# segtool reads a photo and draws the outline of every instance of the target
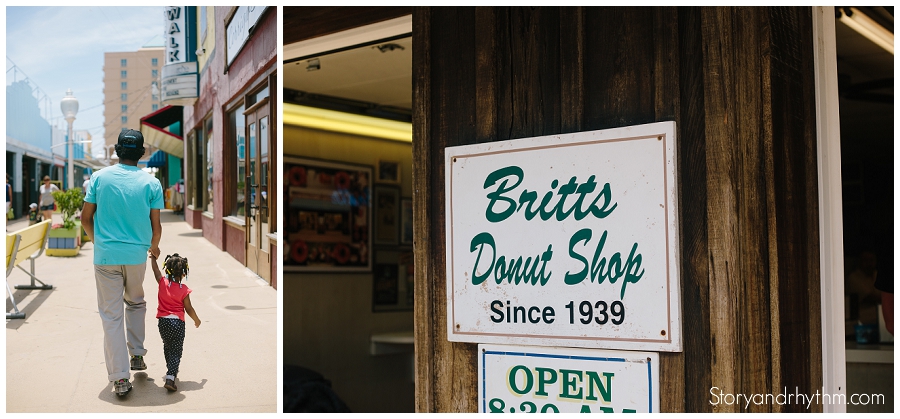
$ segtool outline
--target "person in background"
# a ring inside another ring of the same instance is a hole
[[[184,196],[184,179],[180,179],[173,187],[172,205],[174,210],[174,213],[178,215],[183,214]]]
[[[51,220],[55,205],[55,200],[53,197],[52,193],[61,190],[54,184],[52,184],[49,176],[45,175],[43,178],[43,184],[39,187],[40,198],[39,203],[42,214],[42,218],[45,220]]]
[[[36,203],[31,203],[29,211],[29,225],[33,225],[38,223],[42,221],[41,216]]]
[[[87,194],[90,182],[90,175],[85,174],[83,177],[84,181],[82,187],[82,193],[86,196]]]
[[[894,309],[893,286],[894,277],[893,276],[893,267],[889,265],[877,271],[874,284],[875,288],[881,291],[881,307],[886,329],[892,335],[894,334],[893,319]]]
[[[10,210],[12,207],[12,188],[10,184],[10,177],[8,173],[6,176],[6,213],[8,214]]]

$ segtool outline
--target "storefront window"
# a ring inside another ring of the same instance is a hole
[[[230,140],[235,142],[235,158],[236,172],[235,184],[236,198],[234,206],[230,211],[229,215],[241,217],[245,216],[246,171],[245,166],[245,151],[246,143],[245,138],[246,134],[244,113],[245,107],[242,105],[228,114]]]
[[[195,168],[197,163],[195,151],[197,149],[195,145],[196,139],[196,131],[191,131],[187,137],[185,158],[186,167],[188,168],[185,179],[185,205],[189,205],[196,208],[197,204],[194,199],[197,195],[195,192],[197,179],[195,175]]]
[[[207,30],[207,7],[203,6],[198,7],[200,14],[200,30],[201,38],[200,43],[205,42],[206,38]]]
[[[206,176],[205,183],[206,187],[205,206],[205,210],[211,213],[214,213],[214,200],[213,177],[214,169],[213,136],[213,129],[212,118],[208,117],[204,123],[205,129],[205,150],[204,154],[206,158]]]
[[[268,117],[264,117],[259,120],[260,126],[260,183],[260,206],[263,210],[261,213],[261,223],[268,223],[268,203],[267,199],[268,173],[269,168],[268,141],[269,143],[268,132],[269,128],[268,123]],[[263,233],[269,233],[265,229]]]
[[[258,91],[254,93],[247,95],[246,101],[248,106],[253,106],[261,100],[267,98],[269,95],[269,90],[267,85],[265,87]]]
[[[205,173],[206,167],[206,147],[205,136],[202,125],[196,130],[196,138],[194,143],[196,152],[196,157],[194,158],[193,173],[195,181],[194,184],[194,203],[195,210],[200,211],[205,210],[206,184],[206,177]]]

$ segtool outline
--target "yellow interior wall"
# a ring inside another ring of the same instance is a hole
[[[369,273],[305,273],[285,272],[282,284],[284,306],[283,315],[283,332],[284,364],[302,366],[318,372],[331,382],[336,394],[355,412],[414,412],[414,383],[412,379],[412,353],[372,356],[370,352],[370,338],[373,334],[413,330],[413,311],[405,311],[372,313],[373,275]],[[378,159],[400,162],[401,197],[411,197],[412,183],[412,144],[314,130],[291,126],[284,126],[284,155],[365,165],[372,167],[374,178]]]
[[[298,156],[340,162],[359,164],[370,166],[373,171],[373,177],[377,175],[376,167],[379,160],[391,161],[400,163],[401,195],[405,199],[411,197],[412,183],[411,169],[412,165],[412,153],[411,144],[392,140],[383,140],[344,134],[321,131],[291,126],[284,126],[284,157]]]

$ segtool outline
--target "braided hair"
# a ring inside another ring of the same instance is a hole
[[[186,279],[189,270],[188,259],[179,255],[178,253],[171,255],[167,255],[164,262],[165,272],[168,279],[171,280],[175,277]]]

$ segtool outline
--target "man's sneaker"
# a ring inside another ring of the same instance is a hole
[[[128,379],[120,379],[114,383],[115,393],[119,396],[123,396],[127,394],[132,388],[132,384],[130,383]]]
[[[172,391],[177,391],[177,388],[175,384],[173,379],[166,379],[165,382],[164,386],[167,390]]]
[[[142,356],[132,356],[131,358],[130,365],[130,369],[133,370],[146,370],[147,368]]]

